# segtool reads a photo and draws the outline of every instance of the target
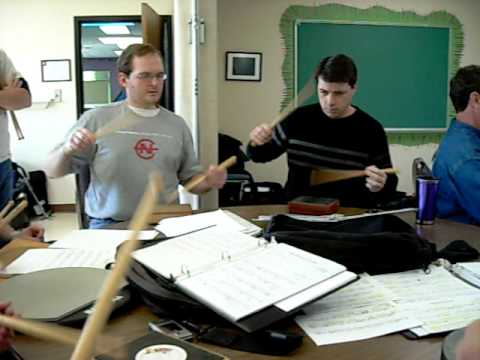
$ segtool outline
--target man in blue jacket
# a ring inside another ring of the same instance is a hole
[[[472,65],[460,68],[450,82],[450,97],[456,112],[456,117],[452,122],[438,150],[433,168],[433,175],[440,178],[439,190],[437,201],[437,213],[439,217],[470,224],[480,225],[480,66]]]

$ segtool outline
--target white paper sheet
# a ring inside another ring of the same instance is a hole
[[[159,223],[155,228],[164,234],[169,237],[177,236],[208,227],[209,226],[214,226],[220,229],[226,229],[232,231],[241,231],[246,228],[240,224],[221,210],[217,210],[209,212],[192,215],[163,219]]]
[[[44,249],[34,249],[28,250],[4,269],[1,273],[8,274],[19,274],[49,269],[71,267],[87,267],[104,269],[108,263],[113,262],[111,255],[111,251],[98,251],[83,249],[53,249],[48,248]]]
[[[456,329],[466,325],[479,317],[480,311],[480,290],[471,286],[454,276],[443,267],[430,266],[430,273],[426,274],[423,270],[418,270],[399,273],[373,276],[379,281],[391,292],[394,300],[404,310],[423,323],[422,327],[411,330],[420,336],[432,333],[437,333]]]
[[[390,301],[383,288],[369,277],[361,277],[363,278],[305,308],[306,315],[297,317],[296,321],[312,339],[318,345],[322,345],[361,340],[403,330],[415,326],[422,325],[419,321],[410,317]]]
[[[182,289],[193,296],[202,300],[216,310],[232,320],[237,320],[302,291],[345,271],[345,267],[339,264],[285,244],[278,244],[233,261],[225,263],[211,270],[180,279],[177,282]]]
[[[91,229],[84,229],[80,230],[73,230],[61,239],[50,245],[50,248],[72,248],[98,250],[115,250],[123,242],[129,239],[132,233],[132,230],[113,230]],[[152,240],[158,233],[154,230],[150,230],[148,231],[139,231],[139,240]]]
[[[315,285],[310,288],[276,303],[275,306],[284,311],[287,312],[299,307],[304,304],[308,303],[328,293],[333,291],[350,282],[357,278],[357,275],[349,271],[345,271],[337,276],[326,280],[319,284]]]
[[[164,241],[156,245],[135,251],[133,255],[135,259],[156,272],[161,275],[168,278],[172,276],[175,278],[189,272],[194,272],[206,266],[216,264],[234,257],[239,254],[255,250],[264,240],[255,238],[236,231],[230,231],[215,227],[206,229],[189,234]]]

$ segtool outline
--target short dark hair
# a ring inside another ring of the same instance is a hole
[[[324,81],[328,82],[347,83],[352,87],[356,84],[357,80],[357,69],[355,64],[351,58],[343,54],[338,55],[326,57],[322,59],[317,67],[315,74],[315,79],[317,80],[321,77]]]
[[[160,51],[149,44],[131,44],[123,51],[117,61],[117,66],[118,72],[124,73],[129,76],[132,71],[132,63],[134,57],[141,57],[150,54],[158,55],[159,57],[163,59],[162,55]]]
[[[464,111],[468,105],[470,94],[475,91],[480,93],[480,66],[476,65],[470,65],[459,69],[455,75],[450,81],[450,93],[449,91],[450,98],[457,113]]]

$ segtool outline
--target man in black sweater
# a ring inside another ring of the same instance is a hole
[[[254,162],[267,162],[276,158],[286,152],[289,170],[287,182],[285,186],[288,200],[292,199],[300,195],[309,195],[338,198],[342,206],[371,207],[388,199],[395,191],[398,180],[395,174],[387,175],[382,169],[392,167],[386,135],[381,124],[359,108],[352,105],[352,99],[357,89],[357,70],[353,60],[344,54],[322,59],[315,74],[319,103],[298,108],[273,128],[265,123],[251,130],[247,153]],[[314,168],[353,170],[365,169],[366,178],[354,178],[310,187],[310,175]]]

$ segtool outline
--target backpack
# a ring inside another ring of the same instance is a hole
[[[28,202],[27,213],[28,217],[43,216],[47,215],[50,211],[50,206],[48,202],[47,185],[47,178],[44,172],[40,170],[28,172],[21,166],[18,163],[12,162],[14,189],[14,198],[17,198],[21,193],[25,194]]]
[[[381,215],[327,223],[298,220],[285,215],[278,215],[273,217],[267,229],[266,236],[270,240],[273,236],[277,242],[288,244],[332,260],[344,265],[351,271],[358,273],[366,272],[372,275],[410,270],[421,268],[426,269],[431,262],[437,258],[436,246],[418,235],[410,225],[394,215]]]

